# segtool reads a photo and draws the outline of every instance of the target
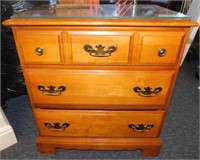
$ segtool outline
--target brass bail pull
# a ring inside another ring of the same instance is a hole
[[[106,49],[104,48],[106,47],[100,44],[95,46],[96,50],[94,49],[93,48],[91,45],[87,44],[86,43],[83,47],[85,51],[89,53],[91,55],[89,56],[98,57],[107,57],[111,56],[111,54],[117,50],[117,46],[116,45],[112,45],[110,46]]]
[[[149,87],[144,87],[143,91],[139,86],[135,87],[133,89],[134,92],[138,93],[139,96],[146,97],[153,97],[157,96],[158,93],[162,91],[162,87],[158,87],[154,89],[152,89],[152,88],[148,86]]]
[[[57,122],[50,124],[52,123],[46,122],[44,124],[49,130],[56,131],[64,131],[65,129],[65,128],[69,127],[70,124],[69,123],[65,123],[61,124]]]
[[[138,124],[136,125],[132,123],[133,124],[129,124],[129,128],[133,129],[133,131],[138,132],[146,132],[150,130],[150,129],[154,127],[155,126],[151,123],[147,125],[142,124]]]
[[[62,92],[66,90],[66,87],[64,86],[59,86],[57,89],[56,87],[52,85],[45,87],[42,85],[38,85],[38,90],[40,90],[44,95],[53,96],[59,96],[61,93]]]

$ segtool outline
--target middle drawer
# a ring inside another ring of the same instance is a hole
[[[174,71],[128,71],[122,70],[116,71],[112,70],[74,70],[38,69],[26,69],[26,77],[28,81],[30,89],[28,90],[30,91],[34,102],[33,103],[37,105],[81,105],[97,105],[96,109],[100,105],[142,105],[146,107],[153,105],[165,105],[167,100],[168,94],[170,90],[172,83]]]

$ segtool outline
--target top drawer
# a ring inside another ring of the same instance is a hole
[[[119,31],[113,30],[103,31],[103,29],[100,31],[95,31],[94,29],[90,31],[86,30],[75,30],[73,27],[73,30],[63,29],[58,30],[46,29],[37,29],[39,30],[29,28],[31,29],[23,29],[17,30],[17,39],[22,56],[21,58],[24,63],[41,64],[63,64],[110,65],[132,65],[176,65],[180,56],[183,41],[185,33],[182,31],[173,32],[175,31],[139,31],[138,29],[130,31]]]
[[[152,32],[150,31],[145,32],[139,32],[139,36],[137,52],[137,64],[146,65],[176,65],[177,62],[180,55],[180,50],[182,43],[185,32],[181,32],[157,31]]]
[[[61,35],[61,31],[47,30],[19,30],[17,33],[18,41],[20,45],[20,48],[22,52],[22,56],[25,63],[47,64],[48,63],[54,64],[61,63],[62,61],[62,51],[61,47],[62,47],[60,42],[62,38]]]

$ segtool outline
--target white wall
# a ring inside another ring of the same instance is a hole
[[[191,17],[192,20],[198,22],[200,25],[200,0],[193,0],[187,13],[187,15]],[[199,26],[197,27],[192,27],[190,31],[189,36],[184,52],[181,65],[182,65],[183,62],[192,43],[193,40],[198,30]]]

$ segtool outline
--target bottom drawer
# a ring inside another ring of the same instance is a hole
[[[35,116],[37,125],[41,136],[59,136],[82,137],[140,137],[155,137],[159,136],[160,131],[164,112],[160,111],[103,111],[95,110],[97,111],[91,110],[61,110],[39,109],[34,109]]]

